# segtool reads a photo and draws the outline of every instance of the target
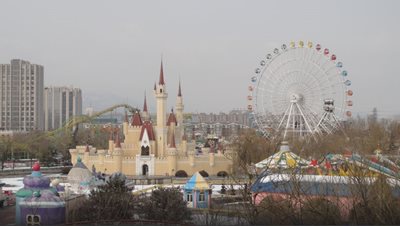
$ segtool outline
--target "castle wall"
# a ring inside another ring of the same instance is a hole
[[[119,171],[119,166],[123,174],[130,176],[141,175],[141,166],[139,166],[139,172],[137,172],[136,163],[136,157],[130,156],[117,156],[97,154],[91,154],[84,163],[90,171],[93,165],[95,166],[96,170],[107,174],[111,174]],[[174,173],[180,170],[184,170],[189,175],[191,175],[198,171],[204,170],[210,175],[215,175],[221,171],[226,171],[229,175],[232,171],[232,162],[222,155],[214,154],[214,164],[210,165],[210,155],[193,156],[193,167],[190,163],[190,156],[176,156],[176,169],[174,169]],[[167,157],[154,157],[154,175],[163,176],[167,175],[174,176],[170,171],[170,159]],[[79,155],[83,156],[84,152],[84,148],[79,147],[78,151],[75,149],[71,150],[71,159],[74,160]],[[106,152],[106,150],[100,150],[97,152],[101,153]],[[121,166],[117,163],[121,160]]]

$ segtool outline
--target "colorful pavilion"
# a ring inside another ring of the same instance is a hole
[[[287,141],[283,141],[278,152],[267,158],[256,164],[254,165],[258,168],[266,169],[265,168],[271,169],[282,168],[282,169],[300,167],[305,167],[309,166],[310,162],[304,159],[303,159],[297,155],[295,153],[291,152]]]
[[[48,225],[65,224],[65,202],[61,200],[56,189],[50,186],[50,179],[42,175],[40,171],[40,166],[38,162],[33,165],[31,175],[25,176],[23,181],[24,185],[16,194],[16,225]]]
[[[187,201],[187,206],[193,208],[209,208],[211,205],[211,189],[209,185],[199,172],[196,172],[187,182],[184,187],[184,200]]]

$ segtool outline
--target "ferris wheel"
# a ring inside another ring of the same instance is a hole
[[[352,115],[350,108],[354,105],[351,99],[353,92],[350,88],[351,82],[348,78],[348,73],[344,68],[344,64],[338,60],[336,55],[331,53],[328,48],[324,48],[319,44],[314,46],[312,42],[305,44],[302,40],[297,43],[292,42],[288,45],[283,44],[266,55],[260,62],[251,78],[251,84],[248,88],[249,92],[248,98],[248,110],[252,112],[259,130],[266,136],[270,138],[281,136],[285,139],[289,137],[302,137],[310,135],[314,136],[332,133],[340,128],[342,122]]]

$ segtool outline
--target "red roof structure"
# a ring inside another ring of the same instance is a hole
[[[142,126],[143,123],[142,122],[139,112],[135,112],[133,116],[132,117],[132,121],[131,125],[134,126]]]
[[[90,152],[89,145],[86,145],[85,153],[86,152]]]
[[[145,128],[148,134],[149,140],[153,140],[154,142],[155,138],[155,137],[152,124],[150,121],[145,121],[142,126],[140,136],[140,140],[142,140]]]
[[[177,121],[174,113],[172,109],[171,112],[168,118],[167,125],[168,126],[172,125],[171,124],[171,123],[175,123],[175,125],[177,125]]]

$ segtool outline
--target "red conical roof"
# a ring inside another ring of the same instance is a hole
[[[182,96],[181,89],[181,83],[179,80],[179,86],[178,93],[178,97],[181,97]]]
[[[164,79],[163,68],[163,64],[161,60],[160,76],[159,79],[159,85],[164,85],[165,84]]]
[[[134,126],[142,126],[142,121],[139,113],[137,112],[136,111],[132,117],[132,121],[131,125]]]
[[[85,153],[86,152],[90,152],[89,145],[86,145]]]
[[[177,121],[175,115],[173,111],[173,109],[171,109],[171,112],[168,118],[167,125],[168,127],[169,125],[170,127],[171,123],[175,123],[175,125],[177,125]]]

